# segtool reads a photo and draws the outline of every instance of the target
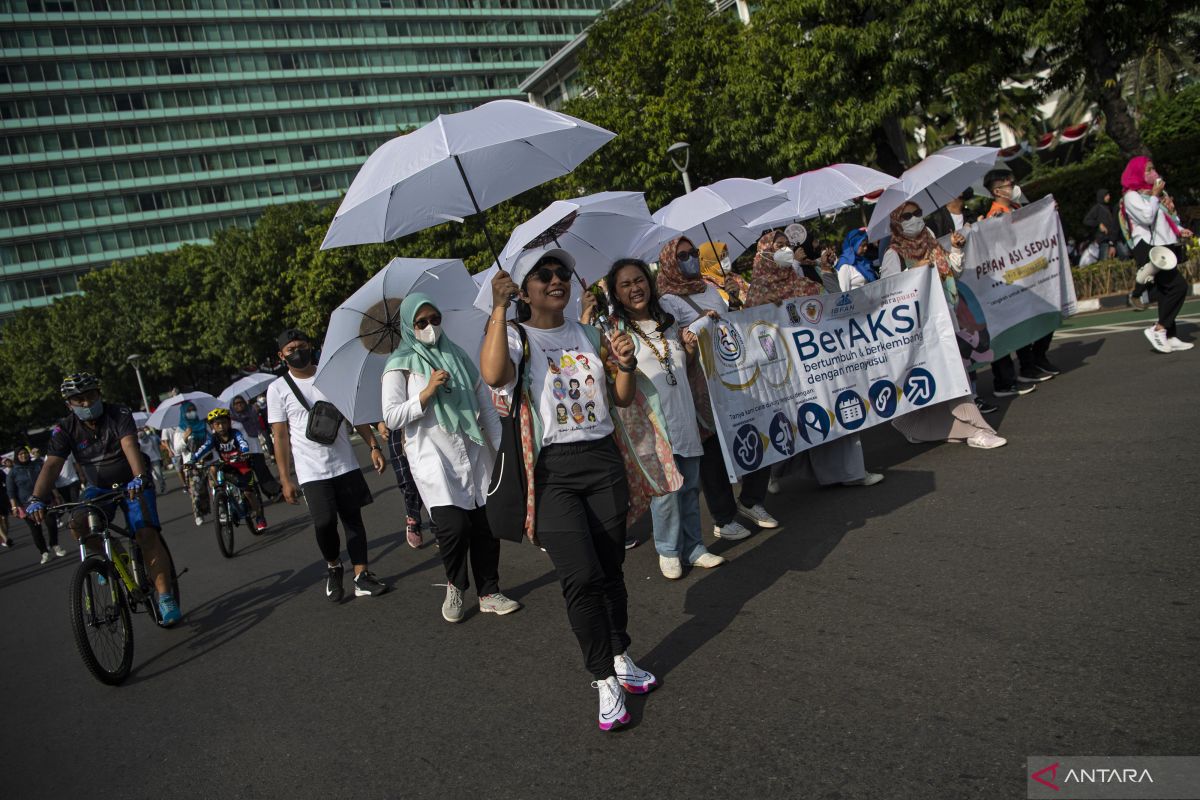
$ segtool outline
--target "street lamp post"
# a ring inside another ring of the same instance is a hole
[[[692,190],[689,175],[687,171],[690,160],[690,145],[686,142],[676,142],[667,148],[667,152],[674,166],[680,171],[684,185],[685,193],[690,193]]]
[[[149,406],[141,372],[140,373],[139,361],[143,356],[139,354],[134,354],[127,357],[126,362],[131,364],[135,371],[143,404],[143,411],[149,412]]]

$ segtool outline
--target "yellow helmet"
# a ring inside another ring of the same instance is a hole
[[[230,414],[229,410],[225,408],[215,408],[208,413],[206,419],[210,423],[222,418],[229,418]]]

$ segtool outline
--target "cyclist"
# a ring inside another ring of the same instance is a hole
[[[268,528],[257,492],[251,491],[252,468],[249,462],[250,452],[249,443],[241,431],[233,429],[230,411],[224,408],[216,408],[209,412],[206,419],[212,431],[197,451],[184,459],[189,462],[200,461],[210,452],[215,452],[218,459],[236,473],[235,482],[249,506],[255,517],[255,529],[261,533]],[[210,468],[211,479],[215,486],[217,465],[213,464]]]
[[[178,427],[181,434],[179,440],[181,446],[176,448],[175,453],[184,457],[201,446],[208,439],[209,433],[205,420],[200,418],[198,410],[192,401],[184,401],[180,406],[180,410]],[[208,483],[203,471],[196,472],[195,486],[190,478],[184,478],[185,489],[190,495],[195,524],[198,528],[203,525],[205,516],[210,513],[210,495]]]
[[[73,455],[88,484],[84,499],[90,499],[107,492],[107,487],[123,486],[125,496],[110,501],[103,506],[106,515],[112,518],[118,504],[122,507],[127,528],[132,532],[144,558],[147,570],[155,585],[163,625],[174,625],[182,618],[178,600],[170,591],[171,562],[160,540],[161,527],[156,508],[153,482],[148,476],[147,464],[138,442],[136,425],[129,407],[102,402],[99,380],[85,372],[69,375],[60,385],[60,393],[72,413],[60,419],[53,430],[45,459],[26,510],[27,515],[39,522],[44,518],[47,499],[66,460]],[[79,539],[88,536],[86,515],[76,515],[71,522],[72,533]],[[95,548],[95,542],[85,541],[90,550]]]

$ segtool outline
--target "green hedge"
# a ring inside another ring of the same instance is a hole
[[[1131,288],[1136,270],[1133,260],[1112,259],[1098,262],[1083,268],[1073,270],[1072,275],[1078,300],[1126,292]],[[1178,265],[1189,284],[1200,282],[1200,259],[1194,258]]]

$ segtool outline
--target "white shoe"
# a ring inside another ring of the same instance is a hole
[[[884,481],[884,476],[878,473],[867,472],[862,478],[843,482],[842,486],[872,486]]]
[[[984,449],[993,449],[1004,446],[1007,442],[1007,440],[989,431],[984,430],[980,430],[965,441],[969,447]]]
[[[202,515],[197,514],[194,518],[195,525],[198,527],[202,526],[204,524],[204,520]]]
[[[1154,350],[1163,353],[1171,353],[1172,349],[1168,341],[1165,330],[1161,330],[1153,326],[1144,330],[1144,334],[1151,344]]]
[[[66,551],[59,545],[55,545],[52,549],[55,556],[58,557],[63,557],[67,555]]]
[[[714,534],[717,538],[729,541],[737,541],[745,539],[751,535],[751,531],[736,521],[732,521],[724,526],[714,526]]]
[[[1195,345],[1192,343],[1184,342],[1175,337],[1167,337],[1167,343],[1172,351],[1184,351],[1192,349]]]
[[[782,489],[780,483],[777,479],[772,477],[769,481],[768,486],[768,493],[774,495],[781,493]]]
[[[746,507],[739,502],[737,507],[739,512],[745,517],[749,519],[761,528],[773,529],[779,527],[779,523],[774,517],[769,514],[760,503],[752,507]]]
[[[41,555],[40,563],[44,565],[49,563],[51,560],[51,554],[48,552],[46,552]]]
[[[664,577],[670,580],[675,580],[682,577],[682,573],[681,558],[665,556],[659,555],[659,565],[660,571]]]
[[[598,725],[601,731],[608,731],[619,725],[627,724],[630,720],[630,716],[625,707],[624,691],[616,676],[600,681],[592,681],[591,686],[599,691],[599,702]]]
[[[710,552],[705,552],[691,562],[692,565],[706,569],[716,567],[726,563],[726,559]]]
[[[626,652],[614,657],[614,668],[618,682],[625,691],[634,694],[647,694],[659,685],[657,679],[652,673],[638,667]]]

